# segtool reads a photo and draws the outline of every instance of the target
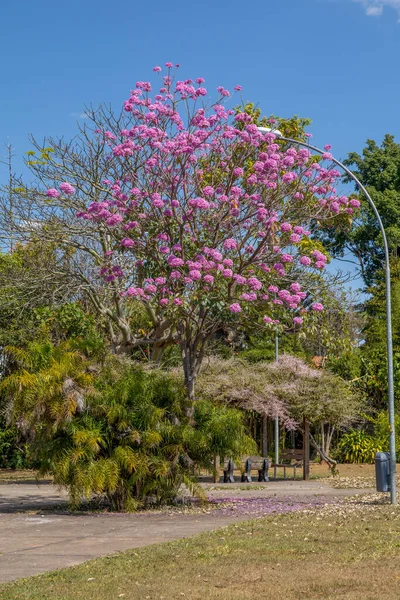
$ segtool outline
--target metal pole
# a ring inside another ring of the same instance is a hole
[[[275,464],[279,464],[279,418],[275,416]],[[278,330],[276,330],[275,335],[275,358],[277,362],[279,359],[279,341]]]
[[[383,246],[385,257],[386,310],[386,325],[387,347],[387,366],[388,388],[388,406],[390,430],[390,482],[391,504],[397,504],[396,481],[396,452],[395,429],[394,391],[393,368],[392,320],[391,299],[391,288],[390,269],[389,250],[385,230],[379,213],[370,195],[363,184],[359,180],[345,165],[338,160],[332,157],[331,161],[341,168],[357,185],[359,189],[363,192],[375,215],[383,238]],[[320,154],[324,154],[324,151],[305,142],[283,137],[284,136],[278,134],[276,139],[303,146]]]
[[[309,422],[306,417],[303,417],[303,480],[308,480],[310,472],[310,465],[309,456],[310,452],[309,437]]]

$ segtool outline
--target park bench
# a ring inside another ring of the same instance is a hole
[[[293,469],[293,479],[296,480],[296,473],[297,467],[303,467],[304,454],[303,449],[283,449],[280,454],[280,459],[281,459],[279,463],[274,463],[271,465],[274,469],[274,479],[276,479],[276,474],[277,468],[284,468],[284,479],[286,479],[286,469],[291,468]]]
[[[241,482],[252,482],[251,472],[255,469],[258,473],[258,482],[269,482],[268,474],[269,462],[267,458],[259,456],[246,456],[241,459],[240,469],[241,471]],[[235,465],[233,459],[226,459],[224,463],[223,479],[224,483],[235,483],[234,474]]]

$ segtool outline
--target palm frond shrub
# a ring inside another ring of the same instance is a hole
[[[55,431],[58,425],[72,419],[75,414],[84,409],[84,401],[83,390],[87,390],[91,386],[93,379],[92,375],[86,370],[87,362],[83,354],[79,352],[68,342],[55,347],[50,341],[30,342],[25,349],[14,347],[6,347],[3,351],[15,364],[10,374],[0,382],[0,395],[2,402],[2,412],[8,420],[18,422],[21,429],[32,432],[35,428],[50,428]]]
[[[171,501],[184,483],[194,495],[202,496],[202,490],[196,483],[193,472],[197,466],[212,468],[213,455],[218,453],[236,457],[255,450],[255,444],[247,434],[242,411],[218,405],[206,400],[196,402],[193,419],[188,419],[185,410],[187,399],[182,380],[173,374],[157,370],[146,370],[136,364],[111,359],[94,381],[84,357],[67,346],[35,349],[25,355],[11,349],[21,368],[0,383],[0,392],[14,421],[23,421],[34,437],[36,452],[42,474],[52,474],[55,484],[68,488],[72,504],[77,507],[84,499],[105,498],[112,510],[132,510],[150,496],[159,502]]]
[[[82,371],[83,357],[68,344],[56,348],[47,340],[41,341],[28,342],[25,348],[7,346],[2,349],[2,358],[7,362],[9,375],[0,380],[0,466],[8,468],[36,468],[37,464],[32,452],[31,442],[32,435],[40,419],[42,427],[46,420],[43,416],[46,412],[52,415],[52,419],[57,418],[65,419],[82,399],[78,384],[87,386],[91,378]]]

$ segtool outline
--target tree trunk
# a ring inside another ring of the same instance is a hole
[[[311,444],[315,449],[321,457],[323,461],[325,461],[330,469],[333,475],[336,475],[337,471],[337,462],[333,459],[328,456],[317,442],[311,433],[309,433],[309,437]]]
[[[303,462],[303,480],[308,480],[310,472],[310,465],[309,463],[310,459],[309,454],[310,456],[310,442],[309,423],[305,416],[303,422],[303,449],[304,453]]]
[[[262,456],[267,458],[268,454],[268,419],[267,417],[263,415],[262,418],[262,442],[261,446],[262,450]]]
[[[331,444],[333,435],[336,427],[328,425],[328,431],[326,436],[325,449],[324,447],[325,454],[329,455],[330,449]]]
[[[213,481],[214,483],[218,483],[219,482],[220,474],[220,456],[217,454],[215,454],[214,457],[214,464]]]
[[[204,356],[206,344],[206,339],[198,336],[193,340],[191,338],[190,330],[184,330],[180,332],[181,334],[181,339],[180,344],[185,385],[187,392],[188,402],[185,408],[185,414],[192,420],[194,412],[195,392],[195,385]]]
[[[194,414],[195,390],[195,380],[192,372],[187,373],[184,368],[185,384],[187,392],[187,401],[185,407],[185,413],[187,417],[192,421]]]
[[[162,357],[164,353],[165,347],[159,344],[154,344],[151,353],[151,362],[159,366],[161,362]]]

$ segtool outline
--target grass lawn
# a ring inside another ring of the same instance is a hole
[[[37,471],[33,470],[24,470],[4,469],[0,469],[0,484],[5,483],[9,483],[29,481],[36,481],[37,475]],[[51,481],[51,477],[46,477],[44,478],[40,478],[40,481]]]
[[[208,599],[235,600],[257,599],[290,600],[342,600],[398,600],[400,593],[400,508],[372,503],[375,496],[371,495],[369,499],[305,512],[287,514],[238,524],[187,540],[158,545],[90,561],[79,566],[0,586],[0,599],[5,600],[109,600],[120,598],[127,600],[175,600],[182,598],[193,600]]]
[[[374,464],[339,464],[337,467],[339,477],[374,477],[375,473],[375,468]],[[311,476],[319,477],[330,477],[330,472],[327,466],[324,464],[311,463],[310,468],[310,472]]]
[[[16,481],[27,480],[34,480],[36,476],[36,472],[31,470],[22,470],[4,469],[0,469],[0,483],[8,483]]]

